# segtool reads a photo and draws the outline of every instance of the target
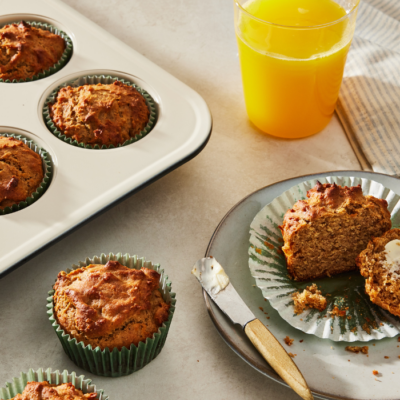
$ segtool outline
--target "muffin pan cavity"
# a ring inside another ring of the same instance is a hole
[[[48,151],[54,166],[54,174],[48,189],[39,201],[19,212],[1,215],[0,245],[0,276],[20,264],[40,249],[59,238],[89,218],[126,196],[137,191],[191,159],[203,149],[211,133],[211,115],[205,102],[197,93],[162,69],[60,1],[38,0],[34,2],[26,0],[4,2],[0,26],[13,21],[36,21],[48,23],[67,33],[73,42],[73,54],[68,63],[55,74],[24,84],[0,84],[2,92],[0,97],[1,123],[4,132],[19,133],[27,132],[26,136]],[[66,143],[54,135],[48,128],[43,117],[43,110],[47,97],[58,87],[72,80],[93,75],[116,78],[133,83],[146,91],[154,101],[154,119],[152,128],[139,140],[131,144],[104,151],[93,151]],[[12,131],[7,127],[14,127],[18,132]]]
[[[67,143],[76,146],[88,149],[112,149],[112,148],[125,146],[133,143],[143,138],[152,130],[157,120],[157,111],[155,103],[151,95],[145,90],[135,83],[135,79],[128,79],[125,77],[118,76],[119,74],[113,71],[108,71],[100,74],[89,74],[76,77],[63,83],[50,92],[44,102],[42,111],[44,120],[47,127],[55,136]],[[149,111],[149,119],[143,130],[135,136],[116,146],[112,145],[102,145],[101,148],[98,144],[92,145],[90,144],[80,143],[67,136],[61,132],[54,123],[50,114],[50,105],[55,103],[60,89],[67,86],[76,87],[87,85],[91,85],[102,84],[107,85],[112,84],[117,81],[133,87],[143,96]]]
[[[40,16],[32,14],[15,14],[11,15],[7,15],[0,17],[0,28],[10,24],[18,24],[23,21],[36,28],[42,29],[58,35],[64,39],[65,45],[65,49],[61,57],[53,66],[29,78],[17,80],[17,79],[9,80],[11,79],[0,79],[0,83],[25,83],[42,79],[54,74],[64,67],[69,61],[72,55],[73,49],[73,43],[71,37],[62,29],[60,24],[50,19]]]

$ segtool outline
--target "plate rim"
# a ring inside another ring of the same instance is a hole
[[[217,331],[227,345],[244,361],[256,370],[263,375],[284,386],[290,388],[265,361],[265,365],[256,364],[246,356],[244,352],[230,340],[227,334],[220,324],[213,311],[211,305],[211,300],[207,292],[203,289],[203,296],[208,313]],[[205,257],[208,257],[212,246],[221,228],[226,220],[242,203],[255,194],[278,184],[301,178],[311,177],[308,179],[311,179],[322,174],[335,174],[339,177],[341,173],[353,173],[357,174],[361,173],[378,175],[396,179],[400,178],[387,174],[370,171],[360,170],[341,170],[339,171],[327,171],[316,173],[296,176],[291,178],[281,180],[265,186],[252,192],[243,198],[232,207],[231,207],[218,224],[213,233],[207,246]],[[325,392],[310,387],[311,393],[321,399],[332,400],[364,400],[351,397],[338,396]],[[400,400],[399,398],[392,400]]]

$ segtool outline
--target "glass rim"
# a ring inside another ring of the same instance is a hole
[[[234,0],[235,5],[244,13],[249,17],[257,21],[267,25],[271,25],[277,27],[296,30],[304,30],[317,29],[326,27],[334,25],[343,21],[356,11],[359,5],[360,0],[356,0],[355,4],[352,8],[348,13],[342,17],[334,21],[322,24],[317,25],[303,26],[299,26],[285,25],[279,24],[264,20],[255,16],[249,12],[244,8],[242,6],[239,2],[239,0]]]

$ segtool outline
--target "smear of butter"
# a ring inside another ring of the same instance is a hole
[[[386,260],[383,264],[383,265],[387,271],[395,274],[399,274],[400,264],[400,240],[396,239],[391,241],[386,244],[385,249]]]
[[[203,287],[209,294],[214,295],[218,293],[222,290],[226,288],[229,283],[229,278],[220,264],[215,260],[217,259],[211,257],[207,257],[200,260],[196,263],[191,272],[199,281]]]

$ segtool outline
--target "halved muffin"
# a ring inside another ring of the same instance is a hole
[[[374,238],[369,242],[367,248],[357,257],[356,261],[362,275],[366,278],[365,285],[366,292],[369,296],[371,301],[394,315],[400,316],[400,229],[391,229],[380,237]]]
[[[343,187],[333,184],[317,182],[316,186],[307,192],[308,200],[300,200],[294,204],[293,208],[286,212],[283,224],[279,227],[282,233],[284,241],[283,251],[286,257],[288,271],[295,280],[302,281],[336,274],[356,269],[355,259],[361,251],[365,249],[369,241],[373,237],[379,236],[391,228],[391,221],[386,200],[376,198],[372,196],[364,196],[360,185],[353,187]]]

